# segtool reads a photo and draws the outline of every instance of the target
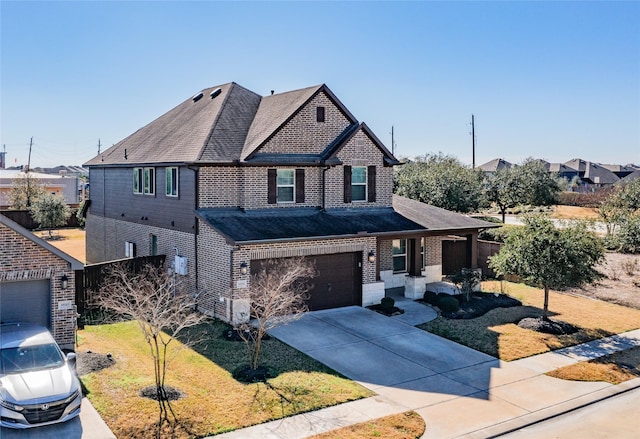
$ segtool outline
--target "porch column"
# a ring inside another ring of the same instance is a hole
[[[477,232],[466,235],[466,267],[474,269],[478,267],[478,233]]]
[[[422,276],[421,251],[421,237],[415,237],[407,240],[408,248],[407,247],[408,259],[408,274],[411,276]]]

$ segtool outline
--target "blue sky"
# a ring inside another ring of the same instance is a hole
[[[472,160],[470,119],[473,112],[476,123],[476,165],[498,157],[517,163],[530,156],[560,163],[578,157],[601,163],[640,163],[640,2],[158,2],[16,2],[1,0],[0,145],[6,145],[8,165],[27,163],[29,140],[33,135],[32,167],[83,163],[95,155],[99,138],[104,150],[204,88],[232,81],[263,95],[326,83],[358,120],[366,122],[389,148],[394,125],[397,155],[402,158],[443,151],[470,165]]]

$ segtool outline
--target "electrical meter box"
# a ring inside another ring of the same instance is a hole
[[[187,257],[183,256],[180,256],[176,255],[174,264],[175,266],[175,270],[176,274],[183,275],[187,275],[188,273]]]

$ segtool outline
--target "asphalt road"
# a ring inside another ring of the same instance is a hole
[[[500,437],[504,439],[594,439],[635,439],[640,438],[640,387],[630,391],[548,420]]]

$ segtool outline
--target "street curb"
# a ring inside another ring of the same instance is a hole
[[[515,418],[509,420],[483,429],[457,436],[472,439],[485,439],[496,438],[516,431],[557,417],[627,392],[636,389],[640,388],[640,378],[636,378],[625,382],[604,388],[588,394]]]

